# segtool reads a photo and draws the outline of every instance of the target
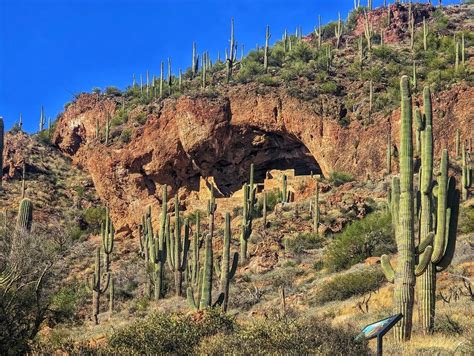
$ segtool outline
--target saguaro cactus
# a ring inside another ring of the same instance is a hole
[[[240,238],[241,252],[240,259],[241,265],[247,261],[248,257],[247,248],[248,250],[248,240],[251,234],[252,230],[252,226],[253,218],[251,213],[250,204],[250,188],[248,184],[244,184],[243,189],[244,193],[243,200],[242,225],[241,237]]]
[[[456,129],[455,144],[455,159],[457,159],[461,158],[460,152],[461,154],[460,145],[461,145],[460,142],[461,141],[460,134],[460,128]]]
[[[212,300],[212,292],[213,270],[213,257],[212,240],[212,236],[210,233],[206,235],[205,241],[205,245],[204,250],[205,250],[203,270],[202,271],[202,281],[201,298],[199,304],[199,309],[204,309],[211,306]]]
[[[199,64],[198,60],[198,56],[195,42],[193,42],[192,55],[192,63],[191,67],[192,71],[192,76],[195,77],[198,71],[198,64]]]
[[[319,233],[320,216],[319,199],[319,185],[316,181],[315,195],[314,198],[313,217],[313,233],[317,235],[318,237]]]
[[[160,99],[164,98],[163,97],[163,93],[164,77],[164,63],[165,62],[161,61],[160,66],[160,76],[159,93]]]
[[[27,198],[23,198],[20,202],[19,207],[16,227],[17,231],[22,232],[30,232],[31,230],[33,214],[33,205],[31,200]]]
[[[282,203],[287,203],[288,201],[287,181],[287,176],[284,174],[282,177],[282,190],[281,195],[282,193],[281,199]]]
[[[342,22],[340,13],[338,13],[338,20],[337,25],[335,28],[336,46],[337,50],[339,48],[343,30],[343,24]]]
[[[166,259],[166,248],[165,233],[162,233],[160,228],[160,232],[158,235],[158,239],[153,233],[151,218],[149,216],[147,220],[148,246],[148,254],[150,263],[151,277],[154,288],[154,298],[156,302],[164,296],[163,287],[164,268]],[[167,231],[169,226],[169,218],[165,211],[162,210],[162,215],[164,218],[164,224],[162,221],[163,230]]]
[[[106,213],[105,222],[101,224],[101,232],[102,244],[104,252],[105,271],[108,272],[110,271],[110,256],[112,252],[114,244],[114,228],[111,220],[109,214],[109,209],[110,208],[106,207]]]
[[[322,44],[322,30],[321,21],[321,17],[322,16],[318,15],[318,28],[317,30],[316,27],[314,31],[318,41],[318,48],[320,48]]]
[[[456,236],[459,201],[460,196],[459,192],[456,188],[456,182],[454,177],[448,178],[448,154],[447,150],[443,150],[440,166],[440,173],[438,177],[438,183],[434,192],[437,198],[436,227],[436,232],[433,244],[433,250],[428,267],[420,278],[420,285],[418,289],[419,303],[419,315],[420,325],[424,333],[429,333],[433,332],[435,313],[436,281],[436,273],[442,271],[448,267],[453,258],[456,241]]]
[[[263,206],[262,210],[263,214],[263,228],[266,229],[267,225],[267,192],[263,192]]]
[[[227,75],[226,73],[227,82],[229,82],[232,75],[232,71],[235,57],[235,51],[234,30],[234,20],[232,16],[231,21],[231,33],[230,37],[229,54],[227,58],[226,67]]]
[[[93,317],[95,324],[99,324],[98,316],[99,312],[100,302],[100,296],[106,292],[108,288],[110,280],[110,274],[111,273],[107,272],[105,278],[104,283],[101,282],[103,277],[102,272],[100,253],[100,248],[96,248],[95,266],[95,270],[88,284],[93,294],[93,302],[92,311]]]
[[[225,227],[224,232],[223,251],[220,272],[221,277],[220,284],[220,289],[221,293],[224,293],[224,298],[222,306],[224,311],[228,310],[227,309],[229,296],[229,289],[230,283],[234,276],[237,269],[238,261],[238,254],[236,251],[233,256],[232,265],[230,265],[230,253],[231,233],[231,229],[230,214],[227,212],[225,216]]]
[[[202,69],[202,89],[205,89],[206,85],[206,62],[207,56],[205,51],[202,55],[203,64]]]
[[[200,265],[199,257],[200,241],[201,236],[200,227],[200,215],[199,211],[196,213],[195,230],[191,244],[192,256],[190,266],[190,282],[194,285],[198,284]]]
[[[465,146],[463,143],[462,148],[462,176],[461,180],[462,194],[462,199],[467,201],[468,197],[469,189],[471,186],[472,173],[472,169],[469,166],[467,159],[467,155]]]
[[[426,21],[426,17],[423,17],[423,41],[424,51],[427,51],[427,42],[428,30]]]
[[[150,298],[151,294],[151,290],[150,279],[148,275],[148,271],[150,259],[149,252],[149,242],[150,234],[148,230],[150,224],[148,224],[148,220],[151,219],[151,208],[150,205],[145,213],[142,217],[142,222],[139,226],[140,256],[144,259],[145,265],[144,263],[146,276],[145,283],[145,293],[146,297]]]
[[[169,233],[169,241],[167,241],[167,250],[170,269],[174,271],[175,289],[176,296],[182,296],[182,288],[183,274],[186,270],[187,258],[190,244],[189,235],[189,219],[184,219],[184,242],[181,236],[181,223],[179,209],[179,202],[177,194],[175,197],[175,216],[174,233]]]
[[[110,279],[109,288],[109,313],[112,314],[114,309],[115,290],[114,283],[114,279],[112,278]]]
[[[264,67],[266,73],[268,69],[268,60],[269,44],[269,40],[271,36],[269,27],[267,24],[266,29],[265,41],[264,56]]]
[[[39,126],[39,130],[40,132],[43,131],[45,123],[46,118],[45,117],[44,107],[42,105],[41,108],[40,115]]]
[[[389,132],[387,139],[386,158],[386,166],[387,175],[390,175],[391,173],[391,169],[392,163],[391,165],[392,151],[391,135]]]
[[[412,131],[412,111],[411,96],[409,86],[409,80],[407,76],[403,76],[400,83],[401,97],[401,119],[400,142],[400,184],[399,215],[394,217],[397,245],[399,254],[396,272],[391,268],[387,255],[381,256],[382,267],[388,280],[395,283],[394,302],[395,308],[397,312],[403,314],[403,318],[395,327],[395,337],[397,341],[410,340],[412,328],[412,319],[414,299],[415,275],[415,252],[414,229],[413,184],[413,154]],[[392,190],[392,202],[396,203],[397,197],[395,193],[398,187]],[[423,271],[426,267],[424,265],[425,261],[420,261],[419,268]],[[399,180],[394,180],[396,186]],[[426,249],[431,249],[430,245]]]

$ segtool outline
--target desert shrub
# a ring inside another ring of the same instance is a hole
[[[467,206],[465,207],[461,206],[459,212],[458,229],[461,233],[465,233],[465,234],[469,233],[474,232],[474,207],[472,206]]]
[[[131,139],[131,131],[128,129],[124,130],[123,130],[120,135],[120,140],[124,143],[129,143]]]
[[[93,233],[99,233],[101,224],[105,218],[105,208],[101,207],[90,207],[84,211],[84,215],[83,216],[84,220],[88,226],[88,230]]]
[[[356,220],[348,226],[339,234],[331,242],[326,251],[324,257],[324,265],[331,271],[337,271],[346,269],[353,265],[363,261],[367,258],[373,256],[379,256],[385,253],[392,253],[396,251],[396,246],[393,229],[391,223],[391,214],[383,212],[375,212],[360,220]]]
[[[47,129],[41,130],[43,131],[38,132],[37,136],[39,141],[47,145],[50,145],[51,143],[51,132],[54,132]]]
[[[119,96],[121,95],[121,91],[117,87],[111,86],[110,86],[106,88],[105,93],[106,95],[111,96]]]
[[[74,319],[78,306],[84,305],[89,295],[83,285],[74,284],[72,285],[63,286],[57,293],[52,296],[50,309],[52,310],[54,318],[56,322],[61,322],[70,321]]]
[[[126,110],[122,109],[121,109],[117,111],[115,115],[111,121],[111,125],[114,127],[115,126],[119,126],[127,122],[128,120],[128,113]]]
[[[336,172],[331,172],[329,177],[329,181],[335,185],[335,186],[339,186],[347,182],[349,182],[354,181],[354,177],[351,174],[343,172],[338,172],[334,171]]]
[[[264,73],[264,69],[263,65],[255,61],[249,60],[245,58],[242,64],[242,68],[239,71],[237,76],[237,80],[242,83],[246,83],[250,81],[256,76]]]
[[[339,91],[338,90],[337,84],[331,81],[327,81],[323,83],[322,83],[320,87],[321,93],[326,94],[335,94]]]
[[[435,332],[444,334],[449,335],[458,335],[462,334],[463,330],[460,324],[456,321],[449,317],[449,315],[446,315],[442,316],[437,316],[435,320],[434,330]]]
[[[305,355],[309,354],[328,355],[366,355],[370,353],[366,342],[356,343],[354,339],[356,335],[354,331],[338,327],[334,328],[326,321],[314,318],[308,318],[299,320],[258,320],[239,326],[235,333],[220,333],[204,340],[200,344],[196,353],[210,355],[283,355]]]
[[[304,252],[304,250],[316,249],[321,248],[323,243],[323,239],[319,235],[312,233],[298,233],[295,238],[286,239],[286,245],[289,250],[290,251],[296,254],[300,254]]]
[[[279,193],[276,189],[271,191],[267,192],[267,213],[274,210],[274,209],[277,203],[278,204],[280,197],[279,198]],[[257,202],[255,212],[255,217],[261,217],[263,213],[263,195],[261,195]]]
[[[147,115],[145,113],[141,113],[137,115],[134,120],[137,124],[142,125],[144,125],[146,123],[147,119]]]
[[[278,43],[273,47],[269,49],[269,59],[268,57],[269,66],[274,67],[282,67],[285,59],[286,54],[283,47],[283,46],[282,42]]]
[[[323,283],[321,287],[317,292],[314,298],[314,303],[321,304],[333,301],[344,300],[354,296],[366,294],[366,293],[377,290],[384,282],[385,278],[380,268],[375,268],[362,271],[355,272],[337,276],[327,282]]]
[[[262,75],[264,76],[257,77],[257,82],[258,82],[266,86],[275,87],[279,85],[279,84],[278,80],[269,75]]]
[[[231,331],[234,327],[234,322],[232,318],[218,310],[208,310],[197,318],[191,315],[155,313],[143,320],[137,320],[128,326],[114,332],[110,338],[107,346],[104,351],[113,354],[127,354],[131,355],[142,354],[192,354],[195,347],[200,341],[204,337],[213,335],[219,332]]]
[[[315,49],[305,42],[300,41],[291,49],[293,50],[289,53],[288,58],[292,61],[290,62],[296,61],[300,61],[306,63],[310,61],[311,59],[315,59],[317,56]]]
[[[0,244],[0,269],[14,266],[15,282],[10,285],[4,284],[0,286],[0,355],[22,355],[28,352],[30,342],[38,333],[42,323],[50,314],[50,302],[51,292],[54,287],[52,279],[51,266],[53,262],[53,254],[48,234],[36,230],[31,234],[27,233],[14,235],[10,244]],[[2,231],[1,242],[6,237]]]

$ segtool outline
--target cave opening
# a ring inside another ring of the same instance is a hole
[[[263,183],[267,175],[272,170],[285,170],[294,169],[296,176],[305,175],[318,174],[322,175],[322,171],[319,164],[306,146],[298,138],[291,134],[278,132],[267,132],[259,130],[246,128],[248,129],[241,129],[234,133],[232,140],[227,147],[223,156],[213,165],[212,170],[209,175],[214,177],[216,185],[225,196],[229,196],[234,192],[241,189],[242,185],[249,180],[250,168],[250,164],[254,162],[254,179],[256,183]]]

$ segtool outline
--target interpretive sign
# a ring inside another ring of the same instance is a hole
[[[369,340],[377,337],[377,356],[382,355],[382,338],[400,319],[404,316],[401,314],[397,314],[370,324],[364,327],[360,334],[355,338],[359,340],[364,339]]]

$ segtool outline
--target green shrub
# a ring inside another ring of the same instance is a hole
[[[366,342],[356,343],[354,339],[356,335],[354,331],[339,327],[335,328],[324,320],[315,318],[308,318],[299,320],[258,320],[239,326],[235,333],[220,333],[201,342],[197,351],[198,354],[207,355],[321,355],[369,355],[369,350]]]
[[[246,59],[242,62],[242,67],[239,71],[237,76],[237,80],[242,83],[246,83],[252,80],[256,76],[264,73],[264,69],[263,65],[257,62]]]
[[[51,307],[50,307],[53,312],[54,318],[56,322],[62,322],[69,321],[73,320],[76,315],[78,306],[84,305],[88,297],[88,294],[84,287],[76,284],[72,285],[63,286],[52,298]]]
[[[89,231],[93,233],[99,233],[101,224],[105,218],[105,208],[101,207],[92,207],[87,209],[84,211],[84,215],[83,217],[85,222],[87,223]]]
[[[111,86],[109,87],[107,87],[105,91],[105,94],[109,96],[119,96],[121,95],[121,91],[117,87]]]
[[[335,277],[329,281],[322,284],[321,288],[317,292],[314,298],[314,303],[321,304],[333,301],[338,301],[347,299],[353,296],[362,295],[378,289],[384,282],[385,278],[380,268],[374,268],[363,271],[349,273]]]
[[[292,49],[288,56],[289,60],[292,62],[300,61],[304,63],[307,63],[311,60],[317,58],[317,54],[315,49],[308,44],[308,43],[299,41]]]
[[[267,213],[273,211],[276,205],[279,201],[279,191],[277,190],[272,190],[268,192],[267,193]],[[263,195],[261,195],[257,202],[255,212],[255,217],[261,217],[263,213]]]
[[[344,229],[340,234],[336,235],[334,239],[327,248],[324,257],[324,264],[327,269],[331,271],[337,271],[349,268],[353,265],[359,263],[372,256],[379,256],[385,253],[394,253],[396,250],[396,246],[393,229],[391,223],[391,214],[382,212],[375,212],[360,220],[355,221]]]
[[[323,83],[322,83],[320,87],[321,93],[326,94],[335,94],[339,91],[338,90],[337,84],[331,81],[327,81]]]
[[[207,311],[199,318],[195,318],[191,315],[158,313],[155,313],[143,320],[137,320],[128,326],[114,332],[110,338],[107,346],[104,351],[111,354],[148,355],[176,354],[181,355],[192,354],[195,347],[201,340],[202,338],[213,335],[219,332],[230,332],[234,327],[234,320],[229,316],[216,309]]]
[[[131,139],[131,131],[128,129],[121,131],[120,140],[124,143],[129,143]]]
[[[39,141],[47,145],[50,145],[51,143],[50,131],[47,129],[41,130],[43,131],[38,132],[37,136]]]
[[[127,122],[128,120],[128,113],[126,110],[122,109],[121,109],[117,111],[115,115],[111,121],[111,125],[112,127],[119,126]]]
[[[266,86],[275,87],[279,85],[279,84],[278,80],[269,75],[265,75],[257,77],[257,82],[258,82]]]
[[[329,181],[335,185],[335,186],[339,186],[345,183],[349,182],[354,181],[354,177],[351,174],[343,172],[332,172],[329,177]]]
[[[438,333],[442,333],[442,334],[454,336],[462,334],[463,330],[460,324],[456,321],[449,317],[449,315],[446,315],[442,316],[437,316],[435,320],[434,331]]]
[[[298,233],[295,238],[291,238],[286,239],[286,245],[289,250],[290,251],[298,255],[304,252],[304,250],[317,249],[322,247],[323,240],[320,236],[313,233]]]
[[[144,125],[147,121],[147,115],[145,113],[141,113],[136,116],[138,117],[135,117],[134,121],[140,125]]]
[[[472,206],[464,206],[466,207],[461,206],[459,211],[458,230],[462,233],[466,234],[474,232],[474,207]]]

